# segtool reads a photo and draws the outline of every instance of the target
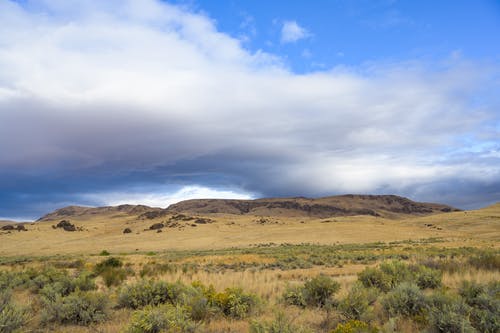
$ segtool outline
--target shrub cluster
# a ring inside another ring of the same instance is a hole
[[[403,282],[388,293],[382,298],[382,305],[389,315],[394,316],[412,317],[423,314],[427,307],[425,295],[417,285],[413,283]]]
[[[96,287],[92,273],[88,272],[81,272],[75,276],[71,276],[64,270],[46,269],[38,274],[35,278],[30,281],[32,288],[35,292],[39,293],[42,306],[42,322],[46,323],[53,322],[67,324],[87,325],[91,323],[100,322],[104,320],[107,316],[107,305],[108,303],[106,295],[94,291]]]
[[[339,302],[337,308],[344,318],[348,320],[354,321],[358,321],[362,319],[369,313],[370,307],[374,304],[377,299],[379,293],[377,289],[373,288],[365,288],[361,283],[356,283],[349,291],[347,295]]]
[[[7,333],[14,332],[22,326],[25,322],[27,318],[27,313],[26,309],[19,307],[11,302],[11,294],[5,290],[0,290],[0,333]]]
[[[195,322],[190,318],[189,313],[184,307],[167,304],[160,306],[147,306],[140,310],[135,311],[132,316],[127,332],[132,333],[156,333],[165,331],[172,332],[194,332],[197,326]]]
[[[175,283],[168,283],[164,281],[140,280],[139,282],[125,287],[121,290],[118,296],[118,306],[136,309],[149,305],[153,306],[168,303],[174,305],[180,302],[185,286],[179,282]]]
[[[438,270],[419,265],[408,265],[399,261],[391,261],[380,264],[378,268],[369,267],[358,274],[359,281],[366,287],[374,287],[384,292],[387,292],[394,288],[402,282],[408,282],[415,283],[418,287],[423,289],[428,288],[437,288],[441,286],[442,272]]]
[[[94,292],[76,291],[66,296],[56,295],[54,299],[42,298],[43,305],[42,318],[42,322],[54,322],[62,324],[74,324],[86,326],[92,323],[102,322],[107,318],[108,308],[108,299],[106,295],[102,293]]]
[[[104,282],[107,287],[118,286],[126,279],[128,275],[133,275],[133,271],[123,268],[123,262],[119,258],[111,257],[100,262],[95,266],[94,271],[95,275],[100,275],[103,279]]]
[[[308,306],[315,307],[322,307],[332,304],[332,297],[340,288],[340,284],[326,275],[321,274],[307,281],[303,286],[293,287],[288,287],[284,293],[283,298],[286,304],[304,307]]]
[[[468,282],[464,282],[461,287],[459,293],[463,297],[465,304],[471,307],[470,312],[470,318],[471,324],[481,332],[500,332],[500,280],[486,285]]]
[[[334,332],[370,332],[364,327],[354,327],[352,323],[364,323],[372,321],[374,308],[381,309],[390,319],[405,318],[413,321],[421,328],[429,332],[500,332],[500,282],[481,284],[465,282],[460,289],[458,294],[438,289],[441,285],[442,271],[422,265],[410,265],[397,261],[383,263],[376,267],[367,268],[358,275],[359,279],[343,298],[333,303],[344,322],[338,325]],[[289,288],[285,294],[285,300],[290,304],[305,306],[305,297],[301,288]],[[488,257],[482,257],[489,265],[494,260]],[[435,289],[426,291],[423,289]]]
[[[208,287],[199,282],[195,282],[191,285],[185,285],[179,282],[171,283],[163,281],[142,280],[134,284],[123,287],[118,296],[118,306],[127,308],[138,309],[131,323],[130,330],[135,332],[145,327],[161,327],[161,329],[172,329],[184,323],[190,328],[192,323],[208,320],[217,314],[232,318],[240,319],[245,318],[255,313],[259,310],[260,301],[256,295],[244,292],[241,288],[228,288],[223,292],[216,292],[212,286]],[[179,321],[175,325],[166,323],[171,322],[174,314]],[[156,332],[152,328],[146,332]]]

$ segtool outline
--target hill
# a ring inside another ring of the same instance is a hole
[[[104,249],[115,252],[123,252],[214,249],[251,246],[261,244],[295,244],[308,243],[321,244],[385,242],[425,239],[439,239],[452,246],[498,245],[500,238],[500,204],[477,210],[448,212],[437,214],[422,213],[404,214],[390,213],[399,218],[389,218],[381,216],[363,215],[320,218],[315,217],[259,216],[244,214],[193,214],[172,212],[180,206],[175,205],[166,209],[133,206],[92,208],[83,207],[59,210],[44,217],[41,221],[25,225],[28,232],[0,231],[0,256],[43,255],[78,253],[97,253]],[[403,204],[394,201],[389,204],[394,211],[406,210]],[[70,231],[58,226],[62,220],[74,226]],[[431,204],[434,212],[448,208]],[[303,198],[294,198],[304,203]]]
[[[332,196],[314,199],[301,197],[293,198],[274,198],[250,200],[204,199],[186,200],[170,206],[166,210],[173,213],[206,214],[230,214],[283,217],[311,217],[322,218],[342,216],[368,215],[373,216],[396,217],[400,215],[426,215],[445,212],[460,211],[456,208],[440,204],[416,202],[403,197],[392,195],[349,195]]]
[[[115,217],[131,216],[140,215],[149,212],[163,211],[163,209],[141,205],[120,205],[118,206],[92,207],[76,206],[69,206],[62,208],[56,210],[43,216],[37,220],[38,222],[45,221],[50,221],[67,218],[84,217],[89,217],[103,215],[115,215]]]
[[[453,207],[441,204],[416,202],[403,197],[392,195],[349,195],[332,196],[320,198],[307,198],[303,197],[287,198],[270,198],[251,200],[213,199],[199,199],[187,200],[171,205],[167,209],[155,208],[142,205],[127,205],[99,207],[95,208],[90,207],[70,206],[59,209],[42,217],[37,221],[49,221],[66,218],[115,214],[118,217],[126,215],[132,216],[136,215],[142,219],[152,219],[179,213],[195,215],[225,214],[282,217],[304,217],[321,218],[364,215],[379,217],[395,218],[403,216],[422,216],[445,212],[460,211]]]

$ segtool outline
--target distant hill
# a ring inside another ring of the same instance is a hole
[[[349,195],[332,196],[314,199],[301,197],[289,198],[268,198],[252,200],[214,199],[199,199],[187,200],[171,205],[167,209],[149,207],[142,205],[127,205],[100,207],[95,208],[91,207],[70,206],[59,209],[42,217],[37,221],[47,221],[75,217],[91,216],[115,214],[136,215],[141,219],[152,219],[168,215],[181,213],[193,215],[228,214],[285,217],[306,217],[325,218],[337,216],[353,216],[358,215],[379,216],[391,218],[411,215],[420,216],[446,212],[459,211],[459,209],[446,205],[431,203],[416,202],[403,197],[392,195]]]
[[[205,215],[217,213],[224,214],[252,215],[263,216],[310,217],[325,218],[335,216],[369,215],[373,216],[396,217],[400,215],[427,215],[445,212],[458,211],[460,210],[447,205],[417,202],[403,197],[392,195],[349,195],[332,196],[314,199],[301,197],[291,198],[273,198],[250,200],[204,199],[187,200],[168,206],[167,211],[174,213],[184,213]]]
[[[0,220],[0,226],[12,224],[16,224],[19,223],[19,222],[8,220]]]
[[[143,205],[120,205],[118,206],[92,207],[76,206],[68,206],[54,211],[41,217],[36,221],[48,221],[61,219],[73,217],[94,216],[101,215],[117,214],[136,215],[140,215],[148,212],[163,211],[163,209],[159,208],[151,207]]]

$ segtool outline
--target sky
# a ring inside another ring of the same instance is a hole
[[[0,0],[0,219],[29,220],[66,205],[102,206],[129,203],[164,207],[181,200],[195,198],[252,198],[282,196],[321,196],[350,193],[402,195],[418,201],[439,202],[466,209],[482,207],[500,201],[500,2],[491,0],[466,1],[324,0],[309,1],[201,0],[21,0]]]

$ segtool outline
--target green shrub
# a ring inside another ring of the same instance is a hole
[[[222,313],[222,309],[217,306],[217,293],[214,287],[211,285],[207,287],[197,280],[191,284],[193,285],[186,287],[182,300],[185,307],[190,311],[192,320],[200,321],[209,319],[217,313]]]
[[[106,250],[102,250],[99,255],[102,256],[109,256],[110,254],[111,253]]]
[[[378,268],[367,268],[358,274],[358,280],[366,287],[375,287],[382,291],[387,292],[394,288],[402,282],[412,282],[422,289],[431,288],[436,288],[441,286],[442,276],[442,272],[422,265],[415,265],[409,266],[402,262],[398,261],[382,262]]]
[[[308,305],[307,304],[304,294],[304,290],[303,287],[297,286],[287,286],[287,287],[283,295],[283,300],[285,304],[298,306],[304,308]]]
[[[484,310],[491,311],[491,312],[500,313],[500,295],[497,283],[492,283],[488,285],[485,285],[472,282],[464,281],[461,286],[459,290],[459,294],[463,297],[466,303],[470,306]]]
[[[109,268],[118,268],[123,266],[123,262],[118,258],[112,257],[109,258],[104,260],[96,264],[94,271],[97,275],[99,275],[105,270]]]
[[[463,281],[461,286],[459,289],[459,294],[463,297],[467,304],[472,305],[474,305],[478,296],[479,296],[485,292],[485,287],[484,285],[473,282],[467,281]]]
[[[101,293],[77,291],[67,296],[57,296],[53,299],[46,298],[42,298],[43,307],[42,316],[42,320],[45,322],[54,322],[64,324],[88,325],[92,323],[103,322],[107,317],[108,301],[107,296]]]
[[[388,291],[392,288],[390,278],[379,269],[370,267],[368,267],[358,274],[358,279],[365,287],[370,288],[374,287],[379,289],[383,291]]]
[[[304,285],[304,297],[308,305],[312,306],[316,306],[323,307],[330,301],[332,296],[340,290],[340,284],[329,277],[325,275],[319,275],[312,279],[307,281]]]
[[[442,272],[438,270],[429,268],[424,266],[416,266],[415,281],[419,288],[424,289],[428,288],[433,289],[440,287],[442,282]]]
[[[148,306],[140,310],[134,311],[128,330],[129,333],[156,333],[165,331],[172,332],[194,332],[196,328],[196,324],[190,319],[188,310],[180,306],[173,306],[169,304],[156,307]]]
[[[84,272],[81,272],[74,278],[72,282],[74,286],[74,290],[88,291],[97,289],[92,273],[87,271],[82,271]]]
[[[409,268],[409,266],[404,263],[400,261],[387,261],[389,262],[384,262],[380,264],[379,268],[389,279],[389,284],[391,289],[395,287],[399,284],[406,281],[412,281],[413,279],[412,273]]]
[[[461,302],[456,302],[449,304],[442,304],[440,308],[434,307],[432,308],[429,316],[430,332],[449,333],[449,332],[472,333],[477,332],[468,319],[470,309]]]
[[[201,321],[206,320],[213,316],[216,312],[216,309],[210,305],[206,297],[200,296],[190,298],[185,308],[190,312],[190,316],[193,320],[197,321]]]
[[[258,311],[259,309],[260,301],[256,295],[245,293],[241,288],[229,288],[221,293],[217,293],[213,287],[207,287],[196,281],[192,286],[186,286],[179,282],[175,283],[169,283],[162,281],[144,281],[144,280],[132,285],[124,287],[120,292],[118,298],[118,306],[135,309],[150,305],[154,306],[167,303],[173,305],[178,305],[182,306],[190,313],[190,317],[195,320],[202,320],[207,319],[217,312],[233,318],[244,318]]]
[[[375,289],[369,289],[365,288],[360,284],[355,284],[350,290],[346,297],[341,300],[338,305],[338,309],[343,316],[349,320],[360,320],[368,312],[370,305],[376,301],[378,294]]]
[[[500,319],[499,312],[492,312],[490,311],[475,308],[471,310],[470,318],[471,325],[475,328],[480,332],[485,333],[496,333],[500,332]]]
[[[425,297],[423,293],[416,284],[404,282],[402,283],[386,295],[382,300],[382,304],[385,310],[392,316],[403,315],[401,316],[410,317],[420,315],[423,313],[427,306]]]
[[[127,271],[122,268],[106,268],[100,274],[103,279],[104,283],[108,288],[112,286],[120,286],[127,277]]]
[[[377,333],[378,331],[377,329],[372,327],[368,324],[364,322],[357,320],[350,320],[350,321],[343,323],[338,324],[334,330],[330,332],[333,333]]]
[[[77,290],[84,291],[94,290],[97,288],[91,273],[89,272],[82,272],[75,277],[68,276],[66,271],[46,271],[41,273],[38,277],[33,280],[36,289],[42,287],[39,291],[40,295],[53,300],[57,296],[66,296]]]
[[[32,289],[36,292],[42,289],[47,285],[52,284],[58,284],[58,287],[63,293],[65,289],[71,289],[71,279],[68,275],[67,270],[59,270],[49,267],[37,273],[34,277],[29,283]]]
[[[0,290],[0,333],[8,333],[17,331],[21,326],[23,326],[27,319],[27,313],[26,309],[19,307],[11,303],[11,297],[10,293],[4,290]]]
[[[214,297],[213,304],[220,309],[224,315],[231,317],[240,319],[245,318],[254,313],[260,309],[258,309],[260,302],[257,296],[253,294],[246,293],[240,288],[228,288],[222,293],[217,293]]]
[[[149,305],[158,305],[166,303],[169,303],[173,305],[179,303],[180,297],[186,287],[180,283],[169,283],[162,281],[153,281],[141,280],[135,284],[124,287],[120,292],[118,298],[118,306],[135,309]]]
[[[6,290],[11,287],[11,285],[13,277],[14,274],[12,272],[4,271],[0,271],[0,290]]]
[[[321,274],[307,281],[303,286],[287,287],[283,296],[283,301],[289,305],[295,305],[301,307],[312,306],[319,307],[323,307],[326,305],[331,305],[332,301],[332,297],[340,288],[340,284],[326,275]]]
[[[471,324],[479,331],[488,333],[493,332],[500,332],[500,318],[498,314],[500,313],[500,298],[495,284],[485,285],[479,284],[472,282],[464,281],[458,293],[463,297],[466,304],[472,307],[470,317]]]
[[[255,320],[251,321],[250,326],[250,333],[305,333],[310,331],[302,327],[293,324],[293,321],[286,317],[283,312],[278,312],[273,320],[269,322],[259,322]]]
[[[133,272],[130,272],[126,269],[122,268],[123,262],[119,258],[111,257],[100,262],[95,266],[94,271],[96,275],[100,275],[103,279],[104,282],[107,287],[115,286],[119,286],[126,279],[127,275],[133,275]]]

